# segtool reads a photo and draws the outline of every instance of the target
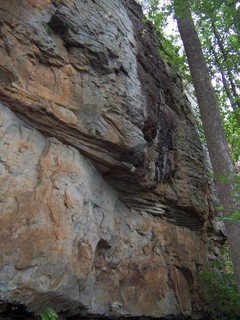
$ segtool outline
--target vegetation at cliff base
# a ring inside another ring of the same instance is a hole
[[[47,309],[43,309],[40,314],[40,316],[41,320],[56,320],[58,319],[58,315],[54,309],[50,308],[45,308]]]
[[[238,294],[236,282],[236,278],[233,271],[233,267],[230,256],[229,251],[228,245],[226,243],[222,249],[221,256],[216,260],[212,261],[202,273],[200,279],[202,285],[203,295],[208,303],[206,309],[206,311],[212,319],[219,320],[217,319],[228,320],[236,320],[240,318],[240,297]]]

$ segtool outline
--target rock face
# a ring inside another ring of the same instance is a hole
[[[0,226],[0,300],[21,303],[36,312],[49,305],[70,315],[80,313],[115,317],[124,316],[139,316],[160,317],[172,314],[200,318],[203,306],[199,293],[198,274],[213,249],[211,219],[213,213],[204,164],[204,154],[195,126],[189,103],[184,95],[181,80],[159,57],[151,26],[144,24],[140,6],[132,0],[0,0],[0,173]]]

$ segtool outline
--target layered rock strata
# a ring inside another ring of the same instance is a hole
[[[92,314],[112,317],[129,316],[162,317],[170,314],[200,317],[203,306],[199,293],[198,274],[210,254],[214,251],[211,221],[213,212],[204,164],[204,154],[195,126],[189,103],[184,94],[181,80],[159,57],[151,26],[145,23],[140,8],[133,0],[58,0],[6,0],[0,2],[0,170],[1,174],[0,211],[0,297],[3,301],[21,303],[36,312],[48,306],[73,314]]]

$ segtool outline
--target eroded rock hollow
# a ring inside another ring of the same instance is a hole
[[[185,96],[181,80],[159,56],[151,25],[145,24],[140,6],[133,0],[0,0],[0,227],[0,300],[7,302],[21,303],[37,313],[43,308],[52,307],[59,312],[67,310],[69,315],[80,313],[113,317],[128,316],[162,317],[172,314],[200,318],[204,303],[199,294],[198,273],[214,250],[212,221],[213,211],[204,162],[204,153],[198,136],[189,102]]]

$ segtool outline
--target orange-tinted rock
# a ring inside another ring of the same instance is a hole
[[[184,95],[181,80],[159,57],[150,26],[143,25],[140,7],[132,0],[66,1],[6,0],[0,2],[0,157],[0,226],[0,300],[23,303],[36,312],[48,305],[61,311],[70,309],[69,314],[78,313],[112,316],[144,316],[159,317],[172,314],[190,316],[200,314],[203,307],[198,288],[198,275],[213,247],[209,228],[213,212],[204,162],[204,154],[194,123],[189,103]]]

